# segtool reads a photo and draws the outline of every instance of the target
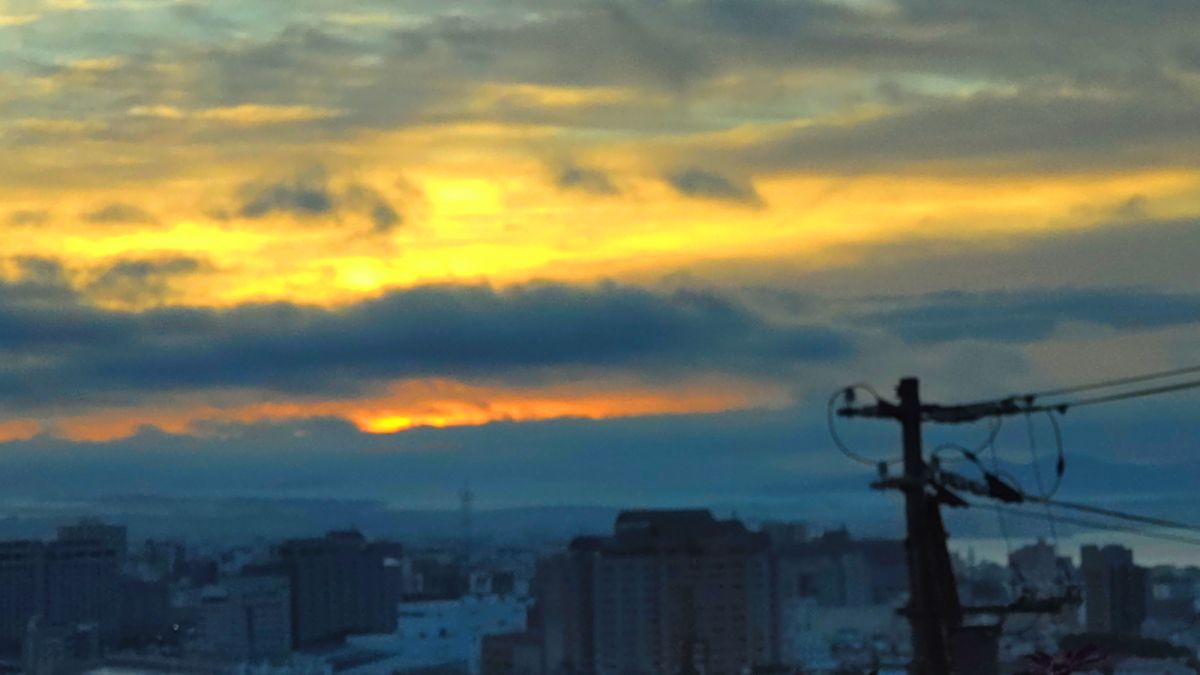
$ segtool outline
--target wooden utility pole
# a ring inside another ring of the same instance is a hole
[[[948,639],[953,631],[954,617],[945,615],[942,609],[957,610],[957,593],[952,575],[949,579],[940,576],[938,559],[945,555],[947,559],[945,535],[936,501],[927,492],[927,467],[924,461],[922,443],[922,414],[918,379],[905,377],[898,386],[899,406],[894,412],[901,426],[903,449],[903,481],[899,486],[905,497],[906,523],[906,542],[910,595],[907,611],[912,630],[913,652],[912,672],[934,675],[950,675],[951,669]],[[930,514],[936,514],[936,522],[931,522]]]
[[[909,581],[909,602],[901,611],[911,623],[913,656],[909,671],[915,675],[951,675],[964,672],[962,666],[975,660],[967,653],[955,653],[971,639],[987,633],[993,641],[998,633],[997,626],[963,626],[963,614],[989,614],[999,616],[1015,613],[1047,613],[1061,610],[1065,603],[1077,601],[1076,597],[1057,598],[1035,601],[1023,598],[1004,606],[963,608],[960,603],[941,512],[942,504],[963,508],[969,504],[948,490],[947,483],[963,486],[982,496],[1005,500],[1007,495],[992,488],[974,486],[972,482],[955,475],[943,476],[925,462],[922,441],[922,425],[926,422],[952,423],[971,422],[986,417],[1018,414],[1026,411],[1010,399],[991,403],[950,406],[922,404],[918,378],[909,377],[901,380],[897,389],[898,404],[879,399],[874,406],[841,408],[837,413],[844,417],[864,417],[896,420],[901,425],[903,473],[898,479],[887,476],[887,463],[880,464],[880,480],[872,484],[876,489],[899,489],[905,496],[906,536],[906,553]]]

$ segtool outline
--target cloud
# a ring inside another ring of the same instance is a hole
[[[210,265],[203,260],[185,255],[151,259],[125,259],[112,264],[102,270],[87,286],[86,293],[91,297],[133,305],[164,301],[170,294],[173,284],[181,278],[209,269]]]
[[[84,215],[85,220],[92,223],[103,224],[155,224],[159,221],[153,214],[135,205],[123,203],[111,203]]]
[[[644,373],[729,372],[773,377],[800,365],[845,359],[856,351],[852,339],[836,329],[817,324],[771,322],[732,299],[701,291],[654,292],[637,287],[606,284],[590,287],[546,283],[497,290],[487,286],[426,286],[388,293],[381,297],[334,309],[284,303],[242,305],[226,310],[173,307],[136,312],[105,310],[79,302],[49,307],[11,303],[0,310],[0,350],[27,357],[0,375],[0,398],[24,402],[81,401],[101,393],[140,396],[153,391],[197,391],[218,388],[252,388],[285,392],[356,391],[388,379],[427,376],[522,380],[564,370]],[[169,277],[161,268],[134,266],[117,275],[119,279]],[[176,261],[175,266],[193,270],[193,263]]]
[[[133,117],[155,118],[166,120],[194,120],[244,126],[279,124],[314,121],[335,118],[341,115],[341,111],[306,105],[270,105],[244,104],[188,111],[161,104],[133,106],[127,110],[127,114]]]
[[[832,123],[815,125],[736,148],[713,150],[712,161],[724,161],[758,169],[864,173],[909,170],[988,173],[1035,170],[1047,172],[1094,170],[1100,167],[1129,168],[1186,163],[1200,145],[1200,135],[1191,115],[1200,99],[1174,90],[1163,91],[1164,82],[1115,84],[1092,94],[1033,89],[1007,94],[982,93],[965,98],[937,98],[857,124]]]
[[[599,195],[612,195],[620,192],[606,173],[601,170],[577,166],[572,164],[564,167],[559,171],[556,177],[556,183],[560,188],[576,189]]]
[[[862,527],[898,515],[894,501],[869,489],[867,470],[846,461],[829,443],[820,403],[782,410],[599,420],[559,420],[448,429],[417,429],[394,435],[367,435],[345,422],[327,419],[227,425],[209,434],[168,434],[149,428],[129,438],[101,443],[75,442],[43,436],[0,444],[0,491],[39,500],[95,498],[116,495],[297,497],[379,499],[394,503],[398,493],[408,505],[454,509],[456,492],[467,479],[478,492],[481,508],[536,504],[626,504],[651,501],[654,506],[735,505],[745,515],[755,506],[834,525],[848,519]],[[1131,426],[1097,409],[1073,411],[1065,420],[1069,456],[1061,498],[1103,504],[1126,498],[1158,513],[1156,500],[1183,499],[1191,506],[1198,469],[1193,450],[1200,425],[1188,406],[1137,410],[1142,420]],[[855,436],[862,451],[890,449],[898,440],[883,425],[870,444]],[[1001,456],[1021,479],[1031,474],[1023,454]],[[1000,450],[1024,443],[1024,428],[1016,424],[1005,436]]]
[[[0,28],[19,26],[24,26],[38,21],[41,17],[37,14],[0,14]]]
[[[333,211],[335,198],[330,192],[324,172],[309,172],[290,180],[262,185],[246,186],[243,190],[245,198],[239,212],[243,217],[258,218],[280,212],[308,216],[328,214]]]
[[[693,167],[680,170],[667,175],[666,180],[676,191],[685,196],[736,202],[754,206],[762,206],[762,200],[752,185],[742,185],[720,174],[707,170]]]
[[[948,291],[910,298],[889,300],[887,304],[900,306],[869,313],[861,318],[865,322],[881,326],[910,342],[939,343],[966,339],[1020,343],[1044,340],[1065,323],[1077,322],[1123,331],[1149,330],[1200,323],[1200,294],[1142,289],[1075,289],[1068,288],[1018,291],[966,292]]]
[[[385,233],[401,223],[403,218],[382,194],[370,187],[352,182],[341,187],[333,186],[324,171],[318,169],[302,173],[292,178],[276,182],[250,184],[242,187],[242,202],[237,212],[242,216],[253,219],[282,214],[307,219],[349,213],[363,215],[371,221],[375,233]]]
[[[34,209],[29,210],[17,210],[9,214],[9,223],[15,226],[35,226],[44,225],[48,223],[50,219],[50,214],[48,210]]]
[[[493,424],[479,428],[417,429],[398,435],[369,435],[337,420],[321,419],[225,426],[217,434],[175,435],[147,429],[130,438],[106,443],[74,443],[46,437],[0,444],[0,487],[8,494],[97,496],[119,494],[279,496],[283,494],[321,496],[356,494],[360,497],[383,498],[403,485],[412,502],[449,500],[465,478],[486,491],[488,503],[572,503],[582,495],[597,495],[597,501],[620,501],[654,493],[667,503],[719,495],[753,496],[764,483],[812,479],[813,467],[788,466],[799,448],[820,448],[826,433],[818,419],[797,423],[794,410],[618,419],[610,421],[572,420]],[[818,467],[843,469],[842,459],[831,450],[808,450]],[[723,475],[722,485],[714,486],[711,476]]]

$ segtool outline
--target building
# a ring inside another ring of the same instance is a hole
[[[844,529],[837,529],[804,541],[772,542],[780,599],[814,598],[821,607],[842,607],[871,606],[896,602],[907,590],[907,564],[903,541],[875,539],[856,540]]]
[[[280,661],[289,655],[292,645],[290,584],[286,576],[236,576],[225,580],[221,587],[211,587],[202,593],[198,626],[200,649],[205,655],[226,661],[252,664],[267,661]]]
[[[143,644],[162,639],[169,631],[171,623],[170,589],[165,580],[151,580],[127,576],[120,581],[120,631],[119,642],[123,645],[132,645]]]
[[[840,551],[817,555],[782,556],[777,561],[778,592],[781,598],[813,598],[820,607],[857,607],[873,605],[868,564],[861,553],[852,551]]]
[[[1146,616],[1149,591],[1147,570],[1134,564],[1132,550],[1121,546],[1111,545],[1100,547],[1089,545],[1081,548],[1081,575],[1084,583],[1086,628],[1089,632],[1137,635]]]
[[[102,648],[151,638],[162,633],[168,617],[166,584],[123,576],[127,544],[126,528],[85,518],[74,525],[59,527],[57,539],[49,542],[31,541],[0,542],[0,652],[12,655],[21,652],[31,618],[40,617],[41,635],[58,635],[59,628],[90,624]],[[47,638],[52,645],[58,638]]]
[[[1024,587],[1045,594],[1052,594],[1060,589],[1062,585],[1070,580],[1071,562],[1069,558],[1057,556],[1055,546],[1040,539],[1037,543],[1016,549],[1009,556],[1009,565]]]
[[[446,560],[427,555],[413,558],[405,558],[403,562],[404,568],[404,594],[415,599],[448,599],[460,597],[466,593],[468,584],[467,574],[458,560]]]
[[[400,619],[396,631],[390,634],[350,636],[347,645],[366,651],[391,655],[388,665],[399,672],[436,667],[458,668],[472,675],[478,675],[482,669],[483,642],[489,635],[518,633],[526,630],[529,599],[511,596],[481,596],[470,595],[459,598],[437,600],[405,601],[401,606]]]
[[[769,521],[761,523],[759,530],[769,536],[773,546],[778,547],[807,543],[810,534],[808,524],[801,522],[777,521]]]
[[[36,541],[9,541],[0,543],[0,653],[13,654],[19,653],[31,618],[37,614],[43,603],[44,583],[44,543]]]
[[[251,573],[282,574],[289,579],[291,591],[291,622],[294,648],[339,641],[352,634],[373,633],[389,633],[395,630],[402,585],[400,561],[402,553],[398,544],[387,542],[369,542],[357,531],[332,532],[321,538],[290,540],[280,545],[275,552],[276,563]]]
[[[47,621],[40,615],[29,620],[23,650],[23,663],[25,675],[73,675],[87,670],[97,665],[102,653],[98,626],[94,623],[66,624]]]
[[[116,642],[120,631],[121,580],[119,556],[111,541],[86,539],[47,542],[44,551],[44,616],[49,623],[66,624],[95,623],[102,644],[109,645]]]
[[[114,551],[116,555],[119,569],[122,569],[128,553],[128,538],[127,527],[120,525],[111,525],[94,518],[82,518],[74,524],[58,527],[57,532],[57,540],[61,542],[98,542]]]
[[[592,554],[599,546],[600,539],[581,537],[573,541],[569,551],[551,556],[538,562],[533,582],[533,593],[536,600],[535,608],[536,628],[543,638],[543,671],[549,675],[590,672],[594,659],[593,618],[594,608],[594,558]]]
[[[484,636],[482,642],[481,675],[541,675],[543,671],[542,658],[542,641],[540,635],[527,632],[519,632]]]
[[[537,585],[548,673],[572,672],[608,674],[677,672],[692,668],[709,675],[732,674],[777,661],[768,536],[750,532],[737,520],[718,520],[707,510],[644,510],[623,512],[618,516],[612,537],[576,539],[569,553],[544,566]]]

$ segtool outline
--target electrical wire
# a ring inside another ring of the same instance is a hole
[[[1160,394],[1187,390],[1196,388],[1200,388],[1200,380],[1190,380],[1190,381],[1146,389],[1138,390],[1071,401],[1050,406],[1040,406],[1029,409],[1034,410],[1043,410],[1068,409],[1097,404],[1124,400]]]
[[[1031,461],[1039,496],[1043,498],[1049,498],[1050,494],[1046,491],[1041,470],[1035,432],[1031,413],[1026,413],[1025,416],[1028,445]]]
[[[1200,525],[1191,524],[1173,520],[1119,511],[1076,502],[1047,499],[1042,499],[1035,496],[1026,496],[1026,500],[1033,503],[1044,503],[1064,509],[1073,510],[1116,519],[1190,532],[1200,533]]]
[[[1047,496],[1052,497],[1059,491],[1065,474],[1066,462],[1062,432],[1055,411],[1046,411],[1046,414],[1051,424],[1056,445],[1057,455],[1055,467],[1055,484]]]
[[[1191,532],[1200,533],[1200,524],[1195,524],[1163,518],[1132,513],[1071,501],[1061,500],[1029,493],[1024,490],[1014,476],[1000,469],[993,452],[992,469],[988,469],[979,462],[977,457],[965,450],[956,446],[948,446],[954,449],[958,449],[987,476],[1006,482],[1011,489],[1020,495],[1020,501],[1088,513],[1126,521]]]
[[[1022,576],[1019,569],[1012,562],[1013,548],[1005,516],[1003,512],[997,511],[997,517],[1000,530],[1005,542],[1007,559],[1010,563],[1010,583],[1014,588],[1023,582]],[[992,469],[994,473],[999,474],[1000,472],[998,457],[994,441],[988,445],[991,453]]]
[[[1026,413],[1025,418],[1029,449],[1038,491],[1044,506],[1052,544],[1056,547],[1058,542],[1057,529],[1052,508],[1048,500],[1050,495],[1045,488],[1037,449],[1036,436],[1031,413]]]
[[[1173,377],[1200,372],[1200,365],[1169,370],[1103,381],[1025,394],[1017,398],[1039,398],[1052,397],[1081,392],[1114,387]]]
[[[1129,533],[1151,538],[1200,546],[1200,538],[1151,531],[1141,528],[1072,517],[1068,516],[1060,516],[1059,520],[1063,523],[1095,529]],[[992,510],[1014,516],[1038,519],[1042,519],[1043,515],[997,505],[978,502],[971,502],[969,506]]]
[[[827,424],[830,435],[836,447],[847,457],[859,463],[874,467],[881,463],[892,464],[898,464],[902,462],[902,458],[892,458],[880,460],[873,459],[856,452],[847,446],[837,431],[835,419],[835,406],[839,398],[849,398],[849,394],[854,391],[859,390],[867,392],[878,402],[882,399],[870,386],[863,384],[855,384],[837,390],[830,398],[827,405]]]

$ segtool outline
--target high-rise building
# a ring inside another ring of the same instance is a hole
[[[126,526],[107,524],[97,518],[83,518],[73,524],[57,527],[57,540],[61,542],[74,542],[87,541],[98,542],[110,548],[115,552],[119,567],[123,567],[128,551],[128,534]]]
[[[164,579],[154,580],[126,576],[121,579],[120,592],[120,642],[125,645],[143,644],[159,639],[168,634],[171,621],[170,588]]]
[[[1089,545],[1081,548],[1081,574],[1084,582],[1086,627],[1089,632],[1131,634],[1138,634],[1146,614],[1148,595],[1147,570],[1134,564],[1132,550],[1121,546],[1113,545],[1101,547]]]
[[[290,652],[292,644],[290,586],[287,577],[263,575],[232,577],[224,580],[221,586],[208,589],[203,594],[200,609],[199,631],[201,650],[210,656],[229,661],[255,663],[284,659]]]
[[[44,583],[44,543],[36,541],[9,541],[0,543],[0,652],[11,654],[19,651],[24,640],[30,619],[37,614],[43,603]]]
[[[538,584],[539,611],[545,642],[545,659],[550,673],[573,672],[607,675],[633,672],[672,673],[693,669],[711,675],[740,673],[751,667],[776,661],[768,536],[750,532],[737,520],[717,520],[706,510],[653,511],[622,511],[611,537],[577,539],[568,554],[545,563]]]
[[[535,599],[536,628],[543,638],[543,671],[549,675],[591,672],[594,655],[593,622],[594,603],[593,594],[594,553],[602,540],[594,537],[580,537],[573,541],[568,552],[553,555],[538,562],[532,588]]]
[[[11,653],[19,649],[26,637],[29,621],[36,616],[42,616],[42,628],[92,623],[102,646],[111,646],[122,637],[122,605],[123,601],[121,569],[126,538],[124,527],[105,525],[95,520],[85,520],[76,525],[59,528],[59,539],[50,542],[28,541],[0,542],[0,650]]]
[[[857,607],[893,603],[907,590],[907,568],[903,541],[890,540],[853,540],[845,529],[837,529],[804,541],[787,541],[773,540],[773,551],[777,567],[776,573],[780,598],[785,601],[810,598],[823,607]]]
[[[120,628],[121,575],[118,554],[109,541],[84,539],[48,542],[45,547],[44,596],[44,617],[51,623],[71,624],[88,622],[97,624],[100,639],[103,644],[110,644],[117,639]]]
[[[347,635],[359,633],[389,633],[395,630],[402,585],[400,561],[402,552],[398,544],[387,542],[369,542],[357,531],[332,532],[321,538],[290,540],[276,548],[278,567],[290,581],[293,646],[300,647],[341,640]]]

